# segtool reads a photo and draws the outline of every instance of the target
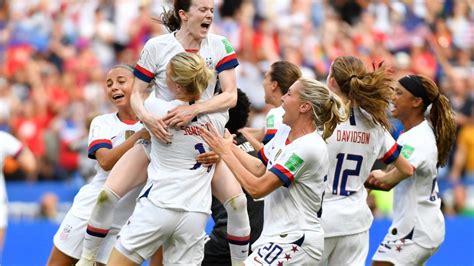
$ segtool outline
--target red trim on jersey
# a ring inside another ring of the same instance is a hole
[[[261,160],[263,160],[263,163],[266,165],[268,163],[268,159],[265,154],[264,149],[265,148],[261,148],[258,152],[258,154]]]
[[[235,59],[237,59],[236,54],[234,53],[232,54],[231,54],[227,56],[220,60],[216,66],[216,68],[217,68],[225,63]]]
[[[111,140],[107,139],[99,139],[92,141],[89,146],[89,149],[98,144],[107,144],[112,145],[112,144]]]
[[[382,160],[385,161],[387,161],[397,150],[399,146],[396,142],[394,144],[388,152],[384,155]]]
[[[199,51],[199,49],[195,48],[189,48],[184,50],[187,52],[192,53],[198,53]]]
[[[294,175],[287,169],[281,165],[279,164],[275,164],[277,165],[272,166],[278,170],[287,177],[290,181],[291,182],[293,182],[294,178]]]
[[[148,70],[144,68],[137,64],[136,63],[135,69],[146,76],[150,78],[154,78],[154,74]]]
[[[119,120],[123,123],[127,124],[128,125],[132,125],[136,124],[139,120],[125,119],[121,120],[117,112],[117,116]]]

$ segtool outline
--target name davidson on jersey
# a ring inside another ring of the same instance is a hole
[[[337,130],[336,135],[336,137],[337,141],[344,142],[348,142],[365,144],[369,144],[370,140],[370,133],[366,132],[357,131],[345,130]]]

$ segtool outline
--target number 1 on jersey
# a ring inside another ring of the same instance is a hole
[[[198,143],[194,146],[195,148],[199,153],[200,154],[204,153],[206,152],[204,147],[203,143]],[[191,170],[195,170],[199,168],[202,164],[196,161],[195,165],[191,168],[189,169]],[[207,171],[209,172],[211,170],[211,166],[209,166]]]

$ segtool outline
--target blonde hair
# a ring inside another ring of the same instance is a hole
[[[337,95],[332,92],[322,83],[316,80],[305,78],[300,78],[299,80],[303,86],[299,92],[300,100],[307,101],[311,104],[313,112],[313,117],[314,121],[318,127],[322,128],[323,132],[323,139],[330,137],[338,124],[347,120],[348,116],[347,107]]]
[[[167,74],[170,79],[177,84],[181,86],[185,90],[186,94],[193,95],[199,95],[208,87],[208,82],[211,78],[213,76],[213,72],[207,67],[205,62],[203,58],[197,54],[193,53],[185,52],[181,52],[172,57],[168,65]]]
[[[331,68],[331,73],[342,92],[347,95],[349,99],[371,115],[372,119],[371,123],[377,124],[381,125],[387,129],[391,129],[391,124],[386,114],[389,104],[393,97],[394,80],[389,77],[385,67],[381,65],[372,72],[368,72],[365,66],[361,60],[352,56],[339,56],[333,62]]]

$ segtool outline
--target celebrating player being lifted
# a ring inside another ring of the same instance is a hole
[[[231,45],[224,37],[209,33],[209,28],[213,21],[214,1],[210,0],[175,0],[173,9],[163,14],[162,22],[172,32],[150,39],[145,45],[134,71],[135,75],[134,86],[131,99],[133,108],[139,118],[156,138],[165,143],[172,143],[172,135],[167,131],[176,126],[184,126],[198,116],[215,112],[226,111],[235,104],[237,96],[236,87],[235,68],[238,64],[235,53]],[[151,96],[169,101],[174,99],[174,94],[167,86],[166,67],[169,60],[175,55],[183,51],[194,52],[204,58],[207,66],[214,71],[206,89],[202,92],[200,101],[191,106],[185,105],[179,106],[172,110],[165,116],[158,116],[145,109],[143,93],[147,91],[149,84],[153,82],[153,91]],[[107,195],[96,204],[89,222],[89,228],[95,228],[102,232],[108,232],[116,203],[130,190],[146,182],[146,168],[148,164],[148,157],[141,147],[134,147],[125,154],[112,170],[104,186],[103,192]],[[213,193],[225,207],[229,216],[228,237],[232,259],[237,263],[242,262],[247,257],[250,229],[246,207],[246,198],[240,186],[231,173],[224,164],[218,164],[212,183],[212,189]],[[93,234],[87,234],[84,243],[83,260],[93,262],[103,238],[94,236],[94,232],[89,231]],[[196,148],[195,154],[203,151]],[[221,92],[215,95],[219,87]]]

